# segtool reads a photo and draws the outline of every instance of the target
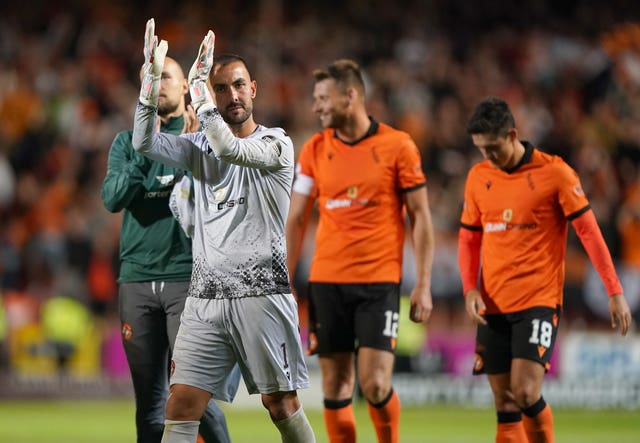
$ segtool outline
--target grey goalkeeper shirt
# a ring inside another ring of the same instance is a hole
[[[238,138],[233,135],[216,108],[198,115],[204,128],[202,132],[176,135],[155,132],[155,108],[138,104],[135,116],[133,143],[135,149],[150,158],[172,166],[191,170],[194,182],[193,268],[189,296],[203,298],[238,298],[290,292],[286,260],[285,223],[289,207],[291,187],[294,174],[294,151],[291,139],[282,128],[268,128],[261,125],[247,138]]]

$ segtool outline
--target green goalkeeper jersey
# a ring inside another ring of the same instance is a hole
[[[192,265],[192,255],[191,242],[173,216],[169,207],[169,199],[174,184],[184,176],[185,171],[147,158],[134,150],[131,143],[132,131],[128,130],[117,134],[110,148],[107,173],[103,183],[101,196],[105,207],[111,212],[124,211],[120,236],[120,266],[118,282],[138,282],[158,280],[165,281],[181,281],[190,280]],[[160,131],[175,134],[181,134],[184,124],[184,117],[174,117],[160,127]]]

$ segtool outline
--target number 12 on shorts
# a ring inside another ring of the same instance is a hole
[[[398,324],[399,316],[398,312],[394,312],[388,309],[385,313],[385,327],[383,331],[383,335],[388,337],[397,338]]]

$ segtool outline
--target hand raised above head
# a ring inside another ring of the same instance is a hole
[[[144,41],[144,53],[145,61],[143,66],[142,83],[140,93],[140,102],[148,106],[157,106],[161,77],[165,59],[168,48],[168,44],[165,40],[161,40],[158,44],[158,38],[155,34],[155,23],[153,17],[147,21],[146,25]]]
[[[213,108],[215,105],[207,86],[207,81],[211,70],[213,66],[213,57],[215,42],[215,34],[210,29],[202,41],[199,50],[198,55],[191,68],[188,77],[189,88],[191,97],[191,101],[196,113]]]

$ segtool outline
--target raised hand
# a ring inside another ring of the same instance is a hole
[[[196,112],[197,113],[214,108],[215,104],[208,89],[207,84],[208,77],[213,65],[213,57],[215,41],[215,34],[209,29],[200,46],[198,55],[191,68],[188,77],[189,88],[191,97],[191,102]]]
[[[155,34],[155,23],[153,17],[147,21],[146,25],[144,41],[144,53],[145,61],[143,68],[142,82],[139,99],[142,104],[149,106],[157,106],[161,76],[166,55],[168,48],[168,44],[165,40],[161,40],[158,44],[158,38]]]

